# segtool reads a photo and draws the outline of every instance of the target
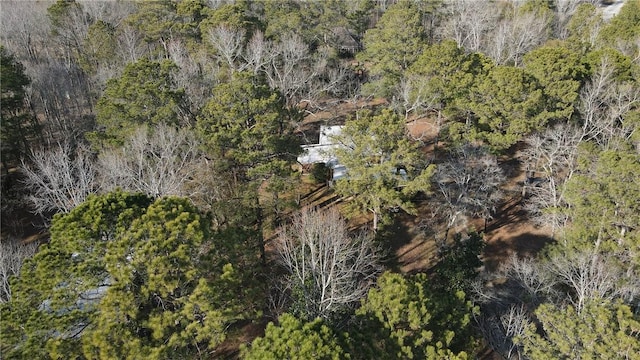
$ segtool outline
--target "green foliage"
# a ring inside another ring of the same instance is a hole
[[[638,175],[640,171],[640,155],[633,150],[609,150],[600,152],[592,147],[585,147],[579,160],[579,170],[567,183],[566,197],[569,204],[572,223],[567,233],[568,246],[578,246],[582,243],[593,244],[605,250],[629,254],[636,267],[640,265],[640,230],[640,185],[638,181]]]
[[[524,346],[524,353],[532,360],[557,359],[640,359],[640,323],[629,307],[623,304],[591,301],[583,311],[578,313],[572,306],[559,307],[549,304],[543,304],[535,312],[543,331],[542,335],[537,329],[535,325],[531,324],[517,341]]]
[[[350,202],[351,212],[360,211],[371,211],[374,216],[374,230],[377,230],[378,217],[385,218],[389,209],[400,208],[410,213],[415,210],[410,198],[420,191],[428,191],[430,187],[430,179],[434,170],[434,165],[426,167],[422,158],[418,143],[410,140],[406,135],[407,131],[404,118],[389,110],[383,110],[378,116],[368,112],[357,113],[356,118],[347,121],[340,136],[336,136],[335,141],[346,146],[337,149],[336,154],[341,164],[346,165],[348,176],[336,183],[336,191],[345,197],[352,198]],[[406,170],[406,176],[401,175],[398,170],[401,166]]]
[[[214,10],[209,12],[209,16],[202,22],[201,26],[203,31],[206,31],[211,28],[219,26],[224,26],[231,29],[244,30],[249,37],[256,29],[262,28],[258,20],[247,15],[246,3],[239,2],[234,4],[226,4],[218,7]]]
[[[102,96],[97,103],[96,116],[98,124],[102,127],[102,131],[92,133],[90,138],[95,145],[102,145],[106,144],[121,145],[140,125],[155,125],[159,124],[178,125],[184,125],[189,117],[186,111],[187,107],[185,103],[184,91],[176,88],[173,77],[177,67],[173,62],[166,60],[157,62],[144,59],[127,65],[120,77],[109,80]]]
[[[188,43],[195,44],[201,42],[201,33],[208,16],[212,11],[203,0],[182,0],[178,1],[164,0],[157,1],[146,1],[137,3],[139,9],[126,18],[124,23],[134,29],[142,36],[147,46],[150,58],[168,58],[168,42],[172,40],[183,39]]]
[[[569,36],[566,43],[573,48],[582,51],[590,49],[595,45],[598,33],[603,24],[603,20],[598,10],[593,4],[587,3],[581,3],[576,9],[567,25]]]
[[[434,287],[439,288],[445,291],[458,290],[468,291],[471,284],[478,275],[478,268],[482,266],[483,262],[479,258],[485,245],[482,235],[474,232],[469,234],[464,240],[461,234],[457,234],[454,238],[454,244],[447,246],[440,255],[441,259],[435,268]]]
[[[52,26],[52,31],[54,35],[59,35],[59,31],[63,28],[69,26],[68,20],[72,17],[73,13],[82,13],[82,6],[74,0],[57,0],[54,4],[47,8],[47,14]]]
[[[469,108],[475,116],[476,121],[468,136],[472,139],[477,139],[485,141],[493,151],[497,153],[507,150],[524,136],[534,131],[541,130],[549,119],[549,115],[545,109],[547,101],[542,89],[534,77],[526,73],[524,69],[506,66],[497,66],[491,70],[487,76],[479,81],[473,89]]]
[[[198,355],[195,346],[214,348],[223,341],[228,321],[242,316],[237,301],[228,301],[232,293],[221,293],[220,289],[232,289],[239,281],[236,272],[231,264],[203,263],[199,257],[208,238],[207,223],[186,200],[175,198],[163,198],[153,203],[140,218],[136,219],[120,239],[109,247],[105,258],[112,282],[101,301],[96,326],[84,348],[85,353],[104,358],[137,358],[141,356],[161,359],[178,356],[189,357]]]
[[[636,0],[626,1],[617,15],[612,18],[600,32],[599,36],[601,44],[604,46],[614,47],[626,55],[631,57],[636,56],[639,48],[637,40],[640,35],[640,2]]]
[[[209,10],[204,0],[181,0],[176,5],[176,14],[181,18],[181,32],[185,35],[193,39],[199,39],[201,35],[200,33],[201,29],[200,24],[206,17],[207,13]]]
[[[15,60],[14,56],[7,51],[3,46],[0,46],[0,134],[1,150],[0,152],[5,171],[8,171],[9,163],[16,161],[26,154],[29,147],[29,138],[35,135],[39,129],[35,120],[27,112],[27,107],[25,103],[26,91],[26,87],[31,83],[25,72],[24,66]]]
[[[3,325],[3,336],[8,333],[7,358],[142,358],[163,359],[176,357],[191,358],[198,357],[202,349],[215,347],[223,341],[229,323],[245,316],[246,290],[243,285],[241,273],[224,257],[216,256],[219,245],[213,242],[208,223],[186,199],[162,198],[153,202],[145,196],[116,192],[101,196],[93,196],[68,214],[54,217],[50,243],[28,262],[23,271],[24,276],[17,279],[15,297],[8,306],[12,314]]]
[[[111,24],[98,20],[89,27],[88,32],[83,44],[82,54],[79,60],[80,64],[84,71],[90,74],[95,74],[98,68],[102,65],[113,63],[115,57],[116,41],[116,28]]]
[[[301,9],[302,3],[294,0],[285,0],[277,2],[269,1],[264,1],[264,15],[266,24],[265,37],[274,40],[281,40],[280,37],[289,33],[300,33],[304,40],[309,40],[308,31],[309,33],[309,22],[305,21]]]
[[[141,215],[151,200],[143,196],[116,192],[103,196],[91,196],[81,205],[66,215],[59,214],[54,217],[51,229],[51,240],[33,258],[26,261],[19,279],[15,279],[15,294],[9,306],[11,310],[11,317],[3,318],[3,340],[12,350],[3,353],[9,358],[47,358],[47,350],[44,345],[75,350],[66,354],[69,358],[81,355],[80,338],[69,336],[82,328],[81,324],[91,325],[97,313],[94,302],[85,302],[82,309],[79,299],[85,297],[104,283],[108,276],[104,257],[108,243],[116,240],[119,233],[128,228],[134,220]]]
[[[456,116],[464,109],[470,95],[470,89],[478,78],[485,76],[493,66],[491,60],[479,53],[465,54],[464,49],[459,47],[454,40],[446,40],[426,47],[408,71],[409,76],[414,75],[418,77],[420,95],[426,99],[433,99],[437,109],[442,110],[450,116]]]
[[[126,23],[131,26],[144,36],[144,41],[150,45],[160,46],[161,43],[169,40],[176,26],[177,21],[176,6],[176,2],[168,0],[158,0],[160,1],[138,2],[138,10],[125,19]],[[153,51],[160,52],[160,48]]]
[[[313,48],[323,45],[335,46],[334,30],[341,28],[361,34],[365,31],[373,5],[371,1],[363,0],[351,1],[329,0],[320,1],[316,0],[308,1],[283,0],[279,2],[269,1],[260,2],[264,6],[265,37],[271,40],[279,41],[287,34],[294,33],[301,36],[303,40]]]
[[[406,278],[399,274],[385,273],[379,278],[377,288],[371,289],[357,313],[364,321],[364,332],[372,344],[376,358],[387,359],[407,358],[412,359],[468,359],[467,351],[474,342],[471,326],[471,315],[477,311],[465,298],[464,292],[460,291],[453,293],[436,290],[429,285],[429,280],[425,274],[420,274]]]
[[[282,359],[302,360],[311,359],[351,359],[350,354],[345,353],[338,340],[338,335],[319,319],[309,322],[304,322],[285,312],[279,319],[279,324],[269,323],[266,328],[265,335],[254,340],[250,347],[241,346],[241,358],[249,360],[254,359],[258,360],[269,359],[275,360]]]
[[[8,52],[9,51],[2,46],[0,46],[1,73],[0,71],[1,80],[0,84],[2,87],[2,114],[9,114],[18,112],[24,107],[25,91],[25,87],[29,85],[30,81],[25,72],[24,66],[15,60],[14,56]]]
[[[379,90],[375,91],[376,95],[387,96],[400,79],[402,75],[417,59],[425,44],[421,15],[414,2],[403,0],[391,6],[382,16],[374,28],[367,31],[364,37],[364,51],[358,54],[358,59],[366,63],[370,74],[379,81]]]
[[[285,174],[290,172],[290,165],[301,150],[298,141],[292,136],[292,124],[297,118],[297,111],[286,109],[284,99],[280,93],[269,88],[262,78],[246,73],[236,73],[230,82],[218,85],[213,91],[211,99],[204,108],[197,122],[197,128],[209,152],[219,158],[226,160],[227,170],[231,171],[236,179],[242,180],[268,177],[273,174]]]
[[[313,180],[316,184],[325,184],[329,179],[329,170],[330,170],[325,163],[315,163],[312,167],[310,175]]]
[[[607,65],[612,72],[613,80],[620,82],[631,81],[637,81],[638,65],[634,64],[630,57],[626,56],[618,51],[611,48],[601,48],[587,53],[584,58],[589,70],[591,76],[602,67],[603,63]]]
[[[581,60],[581,54],[571,50],[561,43],[550,43],[527,53],[524,57],[525,71],[534,76],[542,87],[547,101],[547,109],[551,121],[567,120],[576,114],[576,109],[580,88],[586,76],[587,70]]]

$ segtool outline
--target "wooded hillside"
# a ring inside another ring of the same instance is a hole
[[[1,124],[0,358],[14,359],[640,359],[640,0],[626,0],[616,16],[603,18],[606,0],[311,0],[210,0],[104,1],[2,1],[0,2]],[[317,144],[321,126],[342,126],[328,137],[345,177],[333,181],[333,163],[302,164],[303,145]]]

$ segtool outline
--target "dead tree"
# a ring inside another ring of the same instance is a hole
[[[289,284],[292,310],[308,320],[320,317],[329,320],[336,320],[335,316],[357,304],[375,282],[380,270],[379,262],[380,256],[372,238],[363,234],[353,237],[348,233],[347,225],[335,209],[324,212],[305,209],[294,217],[292,225],[281,228],[277,241],[277,249],[281,263],[287,271]]]
[[[44,150],[34,151],[29,162],[23,161],[22,171],[24,175],[24,185],[29,191],[27,198],[36,214],[44,215],[50,212],[68,212],[84,201],[86,197],[96,191],[96,172],[93,157],[89,149],[81,145],[74,149],[70,144],[60,144],[48,151]]]

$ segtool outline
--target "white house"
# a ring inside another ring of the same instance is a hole
[[[320,130],[319,140],[318,144],[304,145],[302,146],[303,154],[297,157],[297,161],[304,166],[319,163],[325,163],[332,171],[333,175],[332,180],[336,180],[346,176],[346,167],[340,163],[335,153],[335,150],[340,144],[335,143],[334,138],[341,134],[343,126],[327,126],[321,125]]]

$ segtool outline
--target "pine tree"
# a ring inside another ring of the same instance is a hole
[[[404,119],[390,110],[385,110],[376,115],[369,112],[358,113],[356,118],[347,121],[340,135],[335,137],[335,141],[343,146],[336,149],[337,158],[347,169],[347,177],[336,182],[336,191],[344,197],[349,199],[352,213],[359,211],[371,212],[374,218],[373,228],[377,231],[379,220],[386,220],[389,209],[400,208],[411,213],[415,210],[410,198],[418,192],[429,190],[429,182],[434,170],[434,165],[426,166],[423,161],[418,143],[410,140],[406,135],[407,131]]]

